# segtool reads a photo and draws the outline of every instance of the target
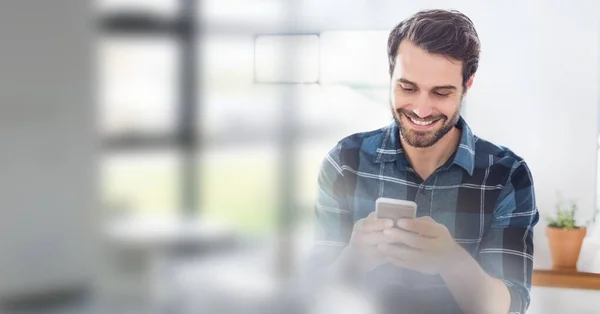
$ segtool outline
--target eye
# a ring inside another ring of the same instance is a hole
[[[411,87],[405,86],[400,85],[400,88],[405,92],[413,92],[417,89]]]
[[[435,95],[439,97],[447,97],[451,94],[450,93],[446,93],[434,92]]]

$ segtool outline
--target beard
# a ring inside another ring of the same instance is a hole
[[[393,117],[399,127],[402,138],[410,145],[416,148],[425,148],[433,146],[436,143],[455,127],[460,118],[460,112],[462,105],[462,97],[458,107],[451,117],[442,114],[434,116],[429,116],[424,119],[419,117],[414,112],[402,108],[394,110],[393,105],[390,104]],[[434,121],[435,124],[440,123],[442,124],[435,130],[422,131],[416,130],[410,127],[411,122],[406,122],[402,120],[402,115],[419,120]]]

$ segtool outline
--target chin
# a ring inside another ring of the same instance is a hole
[[[437,136],[444,127],[439,127],[435,129],[423,131],[424,130],[416,130],[408,126],[404,125],[401,129],[403,129],[402,136],[407,143],[412,146],[418,148],[425,148],[430,147],[436,144],[441,138],[437,138]]]
[[[408,144],[416,148],[427,148],[432,146],[436,144],[438,141],[431,137],[423,138],[422,137],[416,138],[414,136],[407,139],[405,139]]]

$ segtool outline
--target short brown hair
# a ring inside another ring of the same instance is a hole
[[[401,22],[391,31],[388,40],[389,74],[392,76],[395,66],[397,51],[402,40],[407,39],[424,50],[430,53],[443,55],[458,60],[462,61],[463,65],[462,76],[463,74],[463,88],[468,80],[477,70],[480,50],[480,42],[474,26],[472,22],[467,16],[460,12],[453,10],[441,10],[437,9],[421,11]]]

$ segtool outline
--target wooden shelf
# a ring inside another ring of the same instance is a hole
[[[594,273],[580,272],[576,270],[548,269],[538,269],[533,271],[532,285],[536,286],[569,288],[582,289],[600,290],[600,273]]]

